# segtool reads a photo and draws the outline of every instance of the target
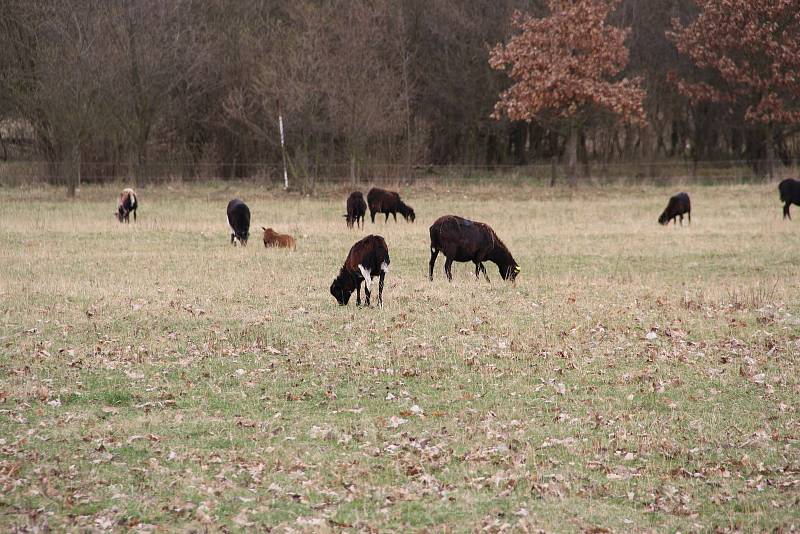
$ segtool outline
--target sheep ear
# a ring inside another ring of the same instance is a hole
[[[267,229],[266,228],[262,226],[262,230],[266,231]]]

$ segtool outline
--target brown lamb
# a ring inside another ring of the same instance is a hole
[[[263,237],[264,246],[268,247],[289,248],[296,249],[296,244],[295,240],[292,236],[275,232],[272,228],[268,228],[262,227],[264,232]]]

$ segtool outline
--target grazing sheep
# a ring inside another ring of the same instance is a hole
[[[390,213],[397,222],[396,215],[399,211],[406,221],[414,222],[415,218],[415,214],[413,209],[402,201],[398,193],[378,188],[373,188],[368,192],[367,201],[369,208],[372,222],[375,223],[375,213],[383,213],[386,215],[385,222],[387,222]]]
[[[227,218],[231,233],[231,244],[235,244],[235,240],[238,240],[242,246],[246,246],[249,237],[250,217],[250,211],[247,205],[239,199],[232,199],[227,206]]]
[[[689,195],[683,191],[674,195],[670,198],[667,206],[659,217],[658,222],[662,225],[667,225],[671,219],[675,223],[675,219],[679,217],[681,227],[683,220],[683,215],[687,213],[689,225],[691,222],[691,205]]]
[[[521,270],[509,251],[490,226],[452,215],[447,215],[436,220],[430,228],[431,256],[429,263],[429,279],[433,281],[433,271],[436,259],[440,250],[446,257],[444,268],[448,280],[452,280],[451,268],[453,261],[463,262],[472,261],[475,265],[475,273],[477,278],[482,271],[487,281],[489,280],[483,261],[492,261],[497,265],[502,279],[514,281]]]
[[[296,244],[294,239],[292,236],[278,233],[271,228],[262,227],[264,232],[263,237],[264,246],[267,247],[289,248],[296,249]]]
[[[790,205],[793,204],[800,205],[800,180],[790,179],[785,179],[778,185],[781,200],[784,204],[783,213],[783,218],[787,218],[791,221],[790,210]]]
[[[347,200],[346,207],[347,207],[346,222],[348,228],[353,228],[354,223],[360,228],[363,224],[367,206],[362,193],[359,191],[355,191],[350,194]]]
[[[360,289],[362,280],[365,285],[366,305],[370,305],[372,277],[379,276],[379,286],[378,305],[382,308],[382,294],[385,275],[389,269],[390,259],[387,245],[383,237],[375,235],[369,235],[354,244],[350,250],[343,266],[330,288],[330,292],[341,306],[347,305],[353,291],[357,292],[357,305],[361,306]]]
[[[138,200],[134,190],[130,188],[126,188],[119,195],[117,211],[115,215],[119,222],[124,222],[129,223],[130,214],[133,213],[134,221],[136,221],[136,211],[138,207]]]

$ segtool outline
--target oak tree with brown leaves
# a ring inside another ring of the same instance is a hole
[[[615,0],[547,0],[551,15],[543,18],[536,18],[516,11],[511,24],[519,32],[506,43],[497,45],[490,54],[490,66],[508,72],[514,84],[500,94],[493,116],[498,119],[505,115],[512,120],[534,121],[558,128],[567,133],[567,171],[570,181],[575,181],[577,162],[577,146],[581,128],[600,113],[610,113],[626,121],[644,121],[643,99],[645,95],[638,79],[617,78],[628,61],[629,53],[624,41],[630,31],[607,25],[606,20],[619,1]]]
[[[727,104],[730,112],[761,131],[767,162],[767,170],[771,176],[774,156],[774,137],[778,128],[787,125],[800,123],[800,0],[694,0],[700,9],[699,15],[689,24],[683,25],[677,20],[673,21],[673,32],[667,32],[679,51],[687,56],[697,69],[697,79],[682,79],[673,74],[671,78],[677,85],[680,92],[695,102],[706,101]]]

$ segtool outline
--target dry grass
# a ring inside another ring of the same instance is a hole
[[[800,253],[800,223],[783,222],[775,186],[690,187],[695,211],[690,229],[661,228],[655,221],[672,189],[641,187],[568,190],[482,184],[451,190],[421,185],[401,192],[417,213],[416,224],[367,224],[367,231],[385,236],[393,259],[381,309],[338,308],[327,290],[350,245],[365,232],[345,229],[343,189],[310,199],[236,184],[142,189],[139,224],[120,225],[112,218],[116,188],[86,188],[74,203],[52,190],[3,190],[0,199],[0,529],[166,529],[389,530],[545,530],[550,531],[769,530],[799,525],[800,301],[797,294]],[[493,283],[474,280],[471,265],[455,264],[453,284],[445,282],[440,258],[433,283],[427,282],[428,225],[445,212],[490,222],[524,268],[515,287],[501,282],[493,264],[486,265]],[[253,227],[269,226],[298,238],[297,252],[262,248],[257,234],[247,249],[229,247],[224,209],[232,195],[246,199],[253,211]]]

